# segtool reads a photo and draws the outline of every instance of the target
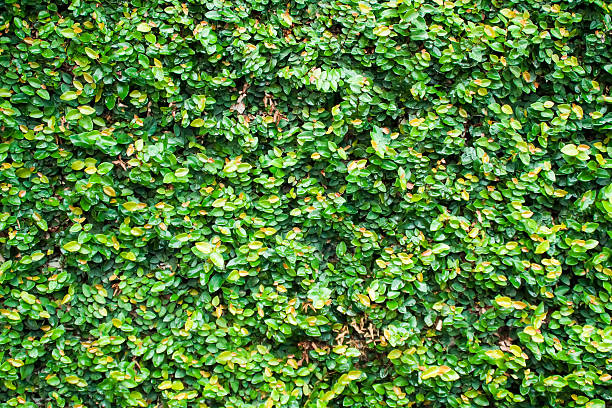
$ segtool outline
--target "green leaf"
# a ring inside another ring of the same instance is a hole
[[[76,384],[80,382],[81,380],[80,378],[74,375],[68,375],[70,376],[66,376],[64,380],[68,383],[71,384]]]
[[[143,209],[146,208],[146,204],[137,202],[126,202],[122,204],[123,208],[131,212],[138,211]]]
[[[375,150],[378,156],[384,159],[386,149],[390,141],[390,137],[388,135],[388,129],[382,130],[384,129],[374,126],[371,135],[371,142],[372,146]]]
[[[230,351],[223,351],[216,357],[216,361],[219,363],[223,364],[229,361],[233,358],[234,354],[234,352]]]
[[[585,408],[605,408],[605,403],[603,400],[599,399],[594,399],[585,404]]]
[[[495,360],[499,360],[504,359],[505,355],[502,351],[498,349],[493,349],[495,350],[487,350],[485,353],[488,357]]]
[[[339,258],[341,258],[346,254],[347,248],[346,244],[342,241],[336,246],[336,253]]]
[[[120,253],[120,255],[121,257],[127,260],[135,262],[136,260],[136,255],[131,251],[124,251]]]
[[[141,22],[136,27],[138,31],[146,33],[151,31],[151,27],[146,23],[145,22]]]
[[[44,89],[40,89],[36,91],[37,95],[41,97],[41,98],[45,100],[49,100],[50,99],[50,95],[48,91]]]
[[[121,100],[125,99],[129,91],[129,85],[125,83],[119,82],[117,84],[117,89],[118,95]]]
[[[184,177],[189,173],[189,169],[185,168],[180,168],[175,171],[175,176],[178,177]]]
[[[379,26],[373,29],[374,34],[378,36],[389,36],[391,33],[391,31],[389,27],[387,26]]]
[[[31,305],[32,305],[36,303],[36,297],[24,291],[22,291],[20,295],[21,299],[25,302]]]
[[[577,149],[576,145],[572,144],[566,144],[561,150],[562,153],[569,156],[576,156],[580,153],[579,152]]]
[[[72,109],[67,112],[66,117],[67,120],[77,120],[81,118],[82,116],[81,112],[77,109]]]
[[[210,258],[212,262],[217,268],[224,269],[225,265],[223,257],[220,253],[216,252],[212,252],[210,255]]]
[[[60,99],[66,101],[70,101],[76,99],[77,99],[78,95],[76,92],[72,91],[66,91],[68,92],[64,92],[60,97]]]
[[[201,252],[208,255],[212,253],[214,248],[210,243],[206,242],[196,242],[195,245],[196,248]]]
[[[30,169],[26,168],[20,168],[14,173],[20,178],[29,178],[32,173]]]
[[[80,250],[81,246],[81,244],[76,241],[71,241],[63,245],[63,248],[68,251],[71,252],[75,252]]]
[[[428,368],[422,372],[421,377],[424,380],[435,377],[440,376],[450,371],[450,367],[446,366],[433,366]]]
[[[99,53],[96,51],[88,47],[85,47],[84,50],[89,57],[93,59],[98,59],[99,57]]]
[[[541,254],[547,252],[550,247],[550,242],[547,240],[545,240],[543,241],[536,246],[535,253],[537,254]]]
[[[54,387],[58,386],[60,384],[60,380],[59,379],[56,375],[52,375],[46,379],[46,382],[50,385]]]
[[[200,118],[195,118],[190,124],[190,126],[198,128],[203,126],[205,122],[204,119]]]
[[[161,292],[165,289],[165,285],[164,282],[155,282],[152,286],[150,290],[153,293],[157,293]]]
[[[91,115],[95,113],[95,109],[91,107],[86,105],[81,105],[83,106],[79,106],[78,109],[80,112],[81,113],[85,115]]]
[[[76,33],[70,28],[63,28],[65,29],[61,29],[59,32],[63,37],[68,38],[74,38],[76,37]]]
[[[218,274],[213,274],[210,279],[208,283],[208,288],[210,293],[215,292],[220,288],[225,280],[225,279],[222,275]],[[214,264],[218,266],[216,263]],[[212,260],[212,255],[211,258]]]
[[[512,300],[508,297],[503,296],[499,296],[495,298],[495,302],[500,306],[504,308],[511,308],[512,306]]]

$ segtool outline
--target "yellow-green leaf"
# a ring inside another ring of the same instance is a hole
[[[122,205],[127,211],[131,211],[129,212],[140,210],[146,208],[146,204],[142,203],[134,202],[126,202]]]
[[[162,382],[158,387],[160,390],[164,390],[169,389],[172,387],[172,381],[166,380]]]
[[[71,384],[76,384],[80,382],[81,380],[78,376],[72,375],[70,375],[65,377],[65,381]]]
[[[497,349],[495,350],[489,350],[485,352],[486,355],[491,358],[496,360],[501,359],[503,359],[505,355],[501,350]]]
[[[84,49],[86,53],[89,57],[93,59],[97,59],[99,57],[99,53],[96,51],[88,47],[85,47]]]
[[[195,245],[196,249],[205,254],[209,254],[212,253],[213,249],[213,247],[210,243],[206,242],[196,242]]]
[[[198,128],[203,126],[205,122],[202,118],[196,118],[198,119],[194,119],[190,124],[190,126]]]
[[[561,150],[562,153],[569,156],[576,156],[580,153],[579,152],[577,148],[576,145],[572,144],[566,144]]]
[[[537,245],[535,252],[537,254],[541,254],[547,252],[550,247],[550,242],[547,240],[546,240]]]
[[[63,248],[68,251],[70,252],[74,252],[78,251],[81,247],[81,244],[76,241],[71,241],[63,245]]]
[[[81,105],[83,106],[79,106],[78,109],[82,114],[87,115],[92,115],[94,112],[95,114],[95,109],[91,107],[86,105]]]
[[[500,306],[506,308],[511,308],[512,306],[512,300],[508,297],[503,296],[499,296],[495,298],[495,302]]]

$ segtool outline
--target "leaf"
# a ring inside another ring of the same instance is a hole
[[[78,384],[81,380],[80,378],[74,375],[69,375],[64,378],[65,381],[70,384]]]
[[[461,378],[459,374],[455,371],[451,369],[448,370],[450,371],[443,373],[440,377],[440,379],[446,382],[450,382],[459,380]]]
[[[485,353],[488,357],[495,360],[499,360],[504,359],[505,354],[500,350],[498,349],[494,349],[496,350],[487,350]]]
[[[196,249],[205,254],[211,254],[213,251],[213,247],[210,243],[206,242],[196,242],[195,245]]]
[[[54,387],[58,386],[60,384],[60,380],[59,379],[56,375],[49,376],[51,377],[46,378],[46,382],[50,385]]]
[[[136,255],[131,251],[124,251],[120,253],[120,255],[121,257],[127,260],[134,262],[136,261]]]
[[[448,251],[451,249],[449,245],[442,243],[438,243],[432,248],[432,252],[435,254],[440,254],[444,252]]]
[[[190,318],[188,318],[185,323],[184,328],[184,330],[188,332],[193,328],[194,324],[193,320]]]
[[[576,115],[579,119],[583,119],[584,113],[582,107],[578,106],[580,105],[573,104],[572,106],[572,110]]]
[[[135,202],[126,202],[122,204],[123,208],[127,210],[128,211],[132,212],[141,210],[147,207],[147,205],[143,203]]]
[[[76,241],[71,241],[63,245],[63,248],[68,251],[71,252],[75,252],[80,250],[81,246],[81,244]]]
[[[556,375],[555,376],[551,376],[544,379],[544,384],[548,387],[553,387],[562,388],[568,385],[567,381],[562,377],[557,375]]]
[[[93,59],[98,59],[99,57],[99,53],[96,51],[88,47],[85,47],[84,50],[89,57]]]
[[[576,156],[580,153],[579,152],[577,149],[576,145],[572,144],[566,144],[561,150],[562,153],[569,156]]]
[[[68,111],[66,115],[66,119],[71,120],[77,120],[81,118],[82,116],[82,115],[78,109],[72,109]]]
[[[151,31],[151,27],[146,23],[144,22],[142,22],[138,24],[136,28],[139,32],[147,33]]]
[[[115,197],[116,196],[116,192],[115,192],[114,188],[113,188],[109,186],[104,186],[103,188],[103,192],[107,195],[111,197]]]
[[[428,368],[424,371],[422,372],[421,377],[423,380],[440,376],[450,371],[450,367],[444,365],[442,366],[433,366]]]
[[[205,122],[204,119],[200,118],[195,118],[190,124],[190,126],[198,128],[203,126]]]
[[[207,98],[206,95],[193,95],[192,97],[194,101],[196,104],[197,109],[201,112],[205,109],[206,105]],[[203,126],[204,122],[202,119],[202,124]],[[193,125],[193,120],[191,125],[192,127]],[[194,121],[197,120],[196,118]]]
[[[223,207],[227,201],[227,199],[225,198],[217,198],[212,204],[212,206],[216,208]]]
[[[536,246],[535,253],[537,254],[541,254],[547,252],[550,247],[550,242],[547,240],[545,240],[543,241]]]
[[[504,308],[511,308],[513,304],[512,305],[512,300],[508,297],[503,296],[499,296],[495,298],[495,302],[500,306]]]
[[[70,101],[76,99],[77,99],[78,95],[76,92],[72,91],[66,91],[68,92],[64,92],[60,97],[60,99],[66,101]]]
[[[91,107],[86,105],[81,105],[83,106],[79,106],[78,109],[82,114],[87,115],[92,115],[94,112],[95,114],[95,109]]]
[[[35,304],[37,299],[36,298],[35,296],[28,293],[24,291],[22,291],[20,295],[20,298],[25,302],[31,305]]]
[[[382,130],[384,129],[374,126],[371,135],[371,143],[379,157],[384,158],[385,152],[389,142],[390,142],[390,138],[387,130],[387,134]]]
[[[37,95],[41,97],[41,98],[45,100],[49,100],[50,99],[50,95],[48,91],[43,89],[40,89],[36,91]]]
[[[230,351],[223,351],[216,357],[216,361],[219,363],[225,363],[231,360],[234,356],[234,352]]]
[[[593,399],[586,403],[585,408],[605,408],[605,403],[603,400],[599,399]]]
[[[164,283],[165,282],[155,282],[151,287],[150,292],[153,293],[158,293],[163,291],[166,287]]]
[[[220,253],[216,252],[212,252],[210,255],[210,258],[212,262],[217,268],[224,269],[225,266],[223,257]]]
[[[20,168],[14,173],[20,178],[29,178],[31,174],[32,174],[30,169],[24,168]]]
[[[63,28],[65,29],[61,29],[59,32],[63,37],[70,38],[74,38],[76,37],[76,33],[74,32],[72,28]]]
[[[379,26],[373,29],[374,34],[378,36],[389,36],[391,33],[391,31],[389,27],[387,26]]]
[[[189,169],[185,168],[180,168],[175,171],[175,176],[178,177],[184,177],[189,173]]]
[[[213,274],[210,279],[208,283],[208,288],[210,293],[216,292],[222,285],[224,283],[225,279],[223,275],[217,274]],[[214,264],[218,266],[216,263]],[[221,268],[224,266],[220,266]]]
[[[307,296],[312,302],[312,304],[315,309],[319,309],[323,308],[329,299],[331,295],[332,291],[328,288],[324,287],[316,286],[309,290]]]
[[[121,100],[126,99],[124,98],[128,95],[129,89],[129,85],[125,83],[119,82],[117,84],[117,89],[118,95]]]

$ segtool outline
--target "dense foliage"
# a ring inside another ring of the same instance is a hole
[[[612,265],[610,244],[612,213],[611,159],[612,7],[603,1],[331,0],[273,0],[29,1],[5,0],[0,10],[0,407],[335,407],[602,407],[612,403]]]

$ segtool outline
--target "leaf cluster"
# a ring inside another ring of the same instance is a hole
[[[414,407],[557,407],[602,408],[612,403],[612,184],[612,111],[612,5],[600,0],[525,1],[437,0],[218,0],[48,1],[6,0],[0,4],[0,407]]]

